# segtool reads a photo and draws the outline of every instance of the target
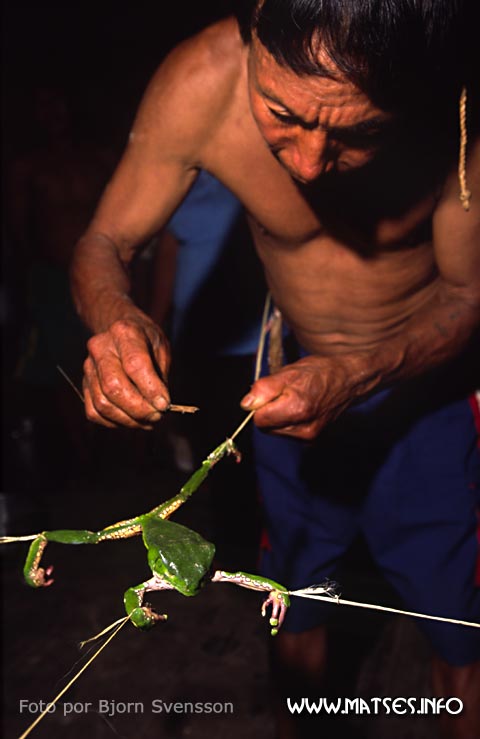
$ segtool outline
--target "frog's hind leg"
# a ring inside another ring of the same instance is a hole
[[[45,568],[39,566],[45,548],[48,542],[47,537],[43,534],[39,534],[34,540],[30,546],[25,563],[23,572],[25,580],[32,587],[50,586],[54,581],[51,575],[53,571],[53,565]]]
[[[53,566],[45,567],[40,567],[41,559],[48,542],[54,542],[64,544],[95,544],[105,541],[135,536],[141,533],[141,524],[139,518],[134,518],[126,521],[122,521],[97,532],[86,530],[75,530],[71,529],[46,531],[34,536],[24,538],[33,539],[28,552],[24,567],[24,577],[27,584],[33,587],[50,586],[54,581],[52,577]]]
[[[154,626],[156,622],[163,620],[167,620],[167,614],[157,614],[149,604],[143,605],[143,599],[146,592],[160,590],[175,589],[168,582],[154,575],[151,579],[144,582],[137,586],[132,587],[127,590],[124,595],[124,602],[127,614],[134,625],[140,629],[147,630]]]

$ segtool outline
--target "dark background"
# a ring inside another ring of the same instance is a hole
[[[157,1],[124,3],[105,0],[78,2],[52,2],[3,0],[3,90],[4,142],[7,156],[25,147],[25,138],[32,134],[27,115],[29,93],[35,84],[56,81],[67,86],[78,113],[83,112],[84,120],[94,135],[107,142],[111,136],[125,137],[146,84],[163,57],[176,43],[229,11],[229,0],[211,0],[185,3]]]

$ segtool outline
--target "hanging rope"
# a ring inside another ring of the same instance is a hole
[[[458,169],[458,176],[460,188],[460,193],[459,198],[465,211],[469,211],[470,205],[471,191],[468,190],[466,178],[466,153],[468,140],[467,133],[467,90],[464,85],[461,92],[459,107],[460,137],[460,143]]]

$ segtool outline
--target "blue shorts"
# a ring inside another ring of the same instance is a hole
[[[358,533],[363,533],[375,561],[401,597],[407,610],[480,623],[480,588],[474,584],[479,552],[477,533],[480,498],[480,457],[477,432],[469,399],[446,398],[425,380],[380,392],[349,410],[323,431],[315,442],[308,443],[255,430],[256,463],[270,547],[262,552],[262,573],[293,590],[317,583],[333,575],[339,559]],[[480,629],[418,620],[437,653],[453,666],[480,660]],[[335,607],[294,597],[284,628],[297,633],[317,626],[334,613]]]

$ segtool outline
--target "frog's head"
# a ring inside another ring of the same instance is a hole
[[[210,569],[215,551],[214,545],[204,539],[196,532],[184,526],[161,519],[154,519],[143,524],[143,538],[148,551],[148,559],[150,567],[153,573],[170,584],[175,589],[185,596],[192,596],[197,594],[206,576]]]

